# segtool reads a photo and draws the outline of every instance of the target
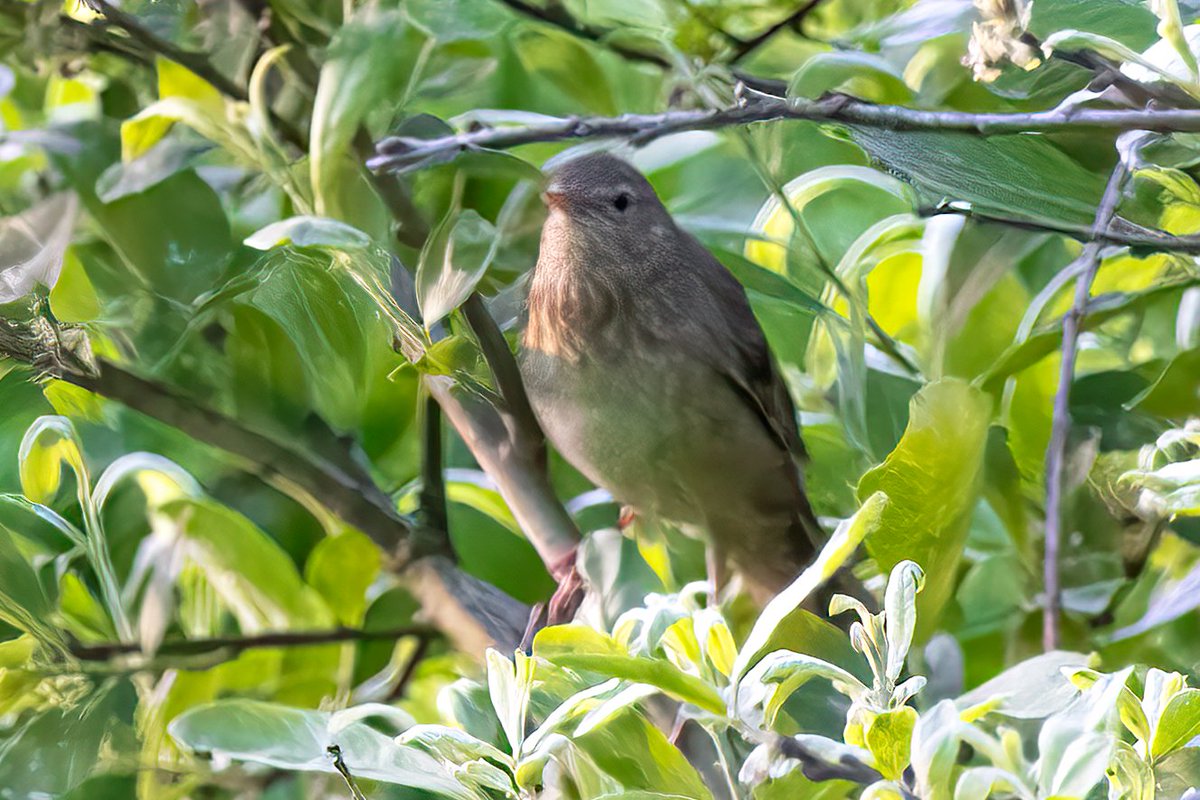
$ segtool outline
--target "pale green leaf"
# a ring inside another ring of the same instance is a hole
[[[907,706],[878,714],[871,721],[864,734],[866,747],[870,750],[875,760],[875,766],[885,778],[898,781],[909,764],[913,731],[918,719],[916,710]]]
[[[356,249],[370,246],[372,240],[366,233],[346,223],[329,218],[309,216],[295,216],[267,225],[245,239],[243,244],[259,250],[269,250],[276,247],[289,244],[299,247],[326,247],[336,249]]]
[[[288,770],[335,773],[328,747],[335,745],[340,749],[347,768],[357,777],[397,784],[460,800],[474,800],[474,796],[448,774],[436,760],[420,750],[396,744],[391,738],[361,723],[351,724],[337,731],[331,729],[332,714],[246,699],[233,699],[220,701],[189,710],[169,725],[171,736],[191,749]]]
[[[582,625],[564,625],[546,628],[539,632],[534,641],[534,653],[538,657],[571,669],[592,671],[607,676],[652,685],[679,700],[690,703],[715,714],[725,714],[725,703],[715,688],[697,677],[684,672],[665,660],[631,655],[608,635]]]

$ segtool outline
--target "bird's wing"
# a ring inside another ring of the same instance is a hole
[[[760,326],[752,311],[742,286],[700,243],[689,236],[695,252],[687,254],[695,259],[690,272],[705,283],[706,293],[712,300],[711,307],[696,311],[707,314],[715,336],[701,345],[712,348],[710,352],[698,354],[724,375],[736,391],[742,395],[767,428],[772,437],[800,464],[808,458],[799,433],[793,401],[771,354]]]

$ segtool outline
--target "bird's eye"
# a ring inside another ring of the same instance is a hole
[[[630,198],[627,193],[622,192],[615,197],[613,201],[613,205],[617,210],[622,212],[625,211],[629,204]]]

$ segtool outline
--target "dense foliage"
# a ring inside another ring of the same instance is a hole
[[[1200,270],[1200,79],[1200,5],[1186,0],[590,0],[132,0],[0,1],[0,798],[367,797],[759,798],[1182,798],[1200,776],[1200,526]],[[596,144],[614,146],[648,176],[670,210],[744,285],[801,412],[811,500],[832,534],[818,561],[763,610],[734,594],[712,602],[701,543],[643,520],[617,531],[618,507],[551,452],[547,466],[512,367],[524,286],[538,249],[541,168]],[[580,577],[588,592],[574,623],[545,627],[522,649],[529,608]],[[1172,122],[1092,124],[1096,109],[1172,111]],[[598,141],[596,117],[667,113],[625,121],[628,137]],[[772,118],[780,95],[810,119]]]

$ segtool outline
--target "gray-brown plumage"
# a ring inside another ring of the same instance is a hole
[[[705,531],[720,563],[727,557],[760,601],[782,589],[811,559],[820,531],[804,492],[801,465],[805,457],[792,403],[740,284],[695,238],[677,226],[645,178],[626,162],[607,154],[592,154],[569,161],[553,173],[544,197],[550,209],[528,298],[528,321],[523,338],[522,368],[533,406],[551,442],[572,465],[639,514],[665,519]]]

